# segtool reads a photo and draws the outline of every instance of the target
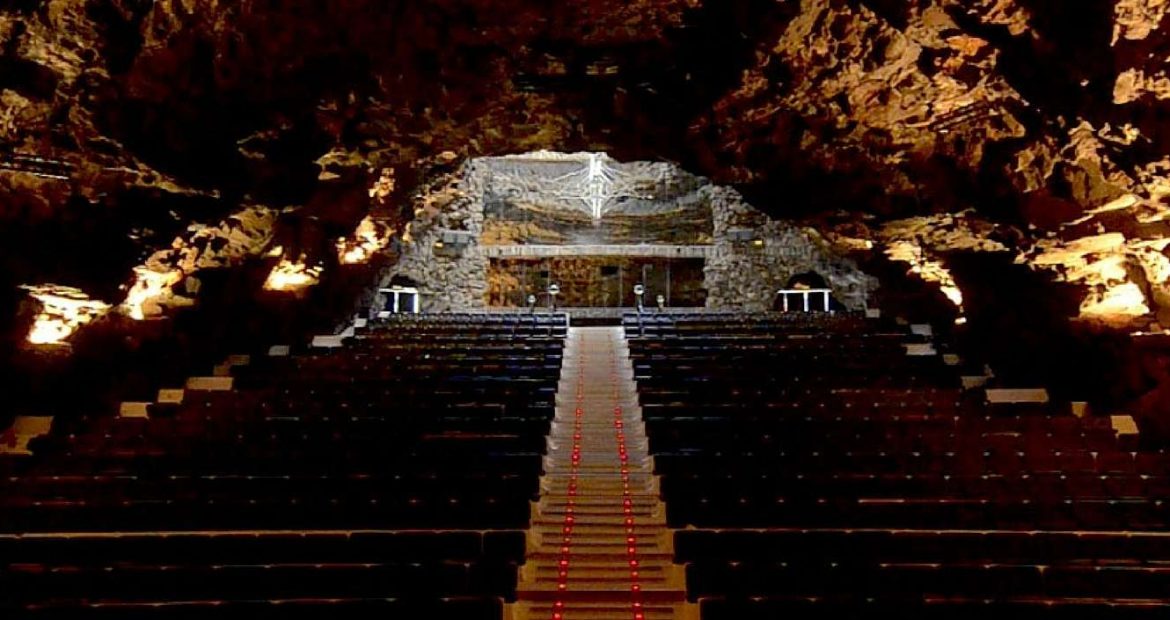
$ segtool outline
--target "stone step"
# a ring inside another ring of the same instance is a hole
[[[581,515],[591,512],[598,514],[620,514],[627,506],[633,509],[635,515],[661,508],[660,498],[650,495],[630,496],[628,505],[625,496],[617,495],[605,496],[589,495],[569,496],[564,495],[556,497],[541,497],[541,501],[537,502],[535,509],[547,515],[554,511],[561,511],[572,506],[574,514]]]
[[[583,432],[587,430],[596,432],[605,429],[616,429],[615,421],[619,421],[624,425],[622,429],[645,434],[645,429],[641,409],[624,409],[620,417],[615,415],[613,411],[585,412],[578,419],[573,412],[561,417],[554,417],[550,427],[550,434],[554,432],[571,432],[578,428]]]
[[[624,423],[619,427],[610,422],[592,425],[584,424],[577,426],[569,424],[563,427],[554,427],[546,437],[549,442],[556,442],[570,446],[575,436],[580,435],[582,441],[586,446],[601,443],[607,445],[617,441],[617,432],[621,431],[624,435],[627,443],[637,441],[644,442],[648,440],[648,436],[640,426],[640,422],[636,425],[632,423]]]
[[[589,474],[582,472],[575,477],[579,494],[590,493],[607,494],[613,492],[621,493],[628,487],[631,493],[650,495],[659,495],[657,478],[648,473],[641,472],[637,473],[631,472],[628,476],[628,483],[622,481],[621,473]],[[549,472],[541,480],[541,493],[550,493],[565,492],[571,479],[571,474]]]
[[[637,612],[642,612],[642,620],[699,620],[698,605],[692,604],[656,602],[646,602],[639,607],[634,607],[632,602],[619,600],[610,602],[601,601],[566,600],[560,607],[552,601],[524,601],[507,605],[505,611],[505,620],[550,620],[554,613],[561,613],[557,620],[632,620]]]
[[[626,397],[637,394],[636,384],[632,385],[621,385],[626,382],[634,383],[634,371],[620,372],[616,378],[607,374],[582,377],[574,373],[570,379],[558,382],[558,395],[565,398],[572,398],[580,395],[589,396],[599,396],[607,400],[615,396],[619,398]],[[577,388],[583,382],[580,390]]]
[[[602,436],[606,433],[616,432],[617,428],[614,424],[614,420],[611,418],[607,420],[583,420],[579,426],[573,421],[566,422],[554,419],[551,425],[549,436],[556,437],[566,436],[570,437],[578,431],[587,436]],[[632,433],[645,437],[645,430],[642,421],[627,415],[622,421],[622,431],[628,434]]]
[[[637,570],[639,582],[662,582],[673,580],[685,588],[685,568],[652,554],[634,556],[638,566],[629,566],[630,558],[626,553],[616,554],[585,554],[569,553],[569,576],[580,581],[619,581],[628,584],[632,578],[631,571]],[[527,583],[531,581],[547,579],[556,581],[561,569],[560,564],[561,556],[534,557],[521,567],[521,581]]]
[[[590,447],[580,446],[578,453],[583,457],[588,456],[592,459],[611,458],[613,467],[620,467],[620,454],[617,444],[611,446],[599,447]],[[563,461],[567,462],[572,460],[573,450],[571,444],[550,451],[545,458],[553,460],[554,462]],[[635,452],[630,446],[626,446],[626,461],[651,462],[651,457],[643,451]]]
[[[601,472],[593,471],[589,472],[581,471],[574,474],[570,472],[549,472],[545,474],[546,479],[542,481],[542,487],[548,489],[549,492],[564,491],[571,480],[575,478],[579,488],[586,486],[598,492],[604,492],[608,489],[624,490],[624,485],[628,482],[630,490],[634,493],[639,488],[657,489],[657,481],[649,471],[638,471],[630,470],[625,475],[620,472]]]
[[[616,541],[622,541],[627,534],[628,526],[622,521],[615,523],[586,523],[575,519],[572,530],[572,537],[587,537],[591,540],[606,537]],[[564,533],[565,522],[561,519],[557,521],[550,520],[537,523],[529,530],[530,534],[527,538],[530,546],[537,545],[537,541],[550,540],[560,540]],[[638,539],[659,536],[665,537],[668,541],[673,539],[672,533],[661,524],[643,522],[635,519],[633,530]]]
[[[527,539],[527,547],[534,553],[541,553],[554,548],[559,554],[565,538],[569,538],[573,550],[583,553],[625,553],[629,538],[632,536],[638,549],[645,549],[649,552],[668,554],[673,558],[673,534],[668,530],[650,527],[639,531],[636,527],[633,535],[627,534],[624,529],[590,528],[574,528],[567,537],[561,529],[540,532],[534,531]]]
[[[627,458],[624,463],[616,455],[584,454],[575,463],[571,455],[556,455],[549,457],[545,457],[544,468],[546,472],[551,473],[571,474],[571,469],[576,465],[579,475],[587,471],[591,473],[599,473],[612,472],[619,476],[623,473],[623,467],[626,473],[641,473],[650,474],[654,470],[652,457],[636,456],[627,453]]]
[[[576,474],[581,475],[590,475],[612,471],[614,465],[590,461],[584,461],[576,464]],[[571,475],[574,470],[574,465],[570,462],[545,462],[544,469],[547,474],[555,474]],[[653,466],[648,463],[629,462],[626,469],[631,475],[640,474],[647,475],[653,473]]]
[[[560,589],[557,583],[550,583],[545,587],[517,590],[517,601],[553,601],[566,598],[566,592],[570,593],[573,601],[609,602],[627,600],[633,592],[632,586],[627,582],[621,585],[615,582],[592,582],[575,580],[570,577],[564,590]],[[686,602],[686,589],[677,585],[669,585],[639,584],[638,595],[643,602],[677,603]]]
[[[570,397],[562,393],[555,398],[554,403],[558,409],[566,410],[562,419],[572,420],[578,407],[585,409],[582,415],[595,415],[604,416],[608,419],[612,419],[615,413],[614,408],[621,407],[623,415],[630,417],[632,413],[637,412],[637,419],[641,419],[640,403],[636,395],[624,395],[615,399],[608,395],[589,395],[583,401]],[[591,402],[595,403],[598,401],[607,401],[603,409],[591,409],[597,405],[587,405],[582,407],[583,404]]]
[[[595,438],[600,441],[587,442],[585,437],[578,441],[579,452],[582,454],[609,455],[616,457],[619,453],[619,444],[614,433]],[[546,445],[550,454],[565,453],[571,454],[574,446],[573,436],[563,438],[546,438]],[[627,454],[632,457],[636,454],[641,457],[645,457],[647,452],[647,440],[643,438],[633,437],[626,435],[624,443]],[[605,445],[597,445],[603,441]]]
[[[574,533],[568,545],[572,558],[612,558],[616,556],[626,557],[628,550],[621,537],[607,537],[578,535]],[[674,555],[672,548],[658,544],[656,537],[644,538],[634,538],[638,541],[635,546],[636,556],[641,560],[672,564]],[[547,543],[528,548],[528,562],[555,562],[562,557],[564,548],[562,540],[550,538],[544,539]]]
[[[628,377],[624,379],[613,379],[606,377],[586,378],[584,379],[574,379],[570,381],[561,381],[557,386],[557,399],[564,401],[579,400],[588,401],[595,405],[617,406],[621,401],[631,398],[638,399],[638,388],[631,386],[614,386],[612,381],[633,381],[633,377]],[[616,398],[618,402],[611,400]]]
[[[542,495],[538,504],[544,507],[557,507],[557,505],[567,505],[571,503],[580,507],[584,505],[597,505],[597,507],[613,507],[620,510],[627,500],[636,507],[654,507],[662,503],[658,495],[649,494],[645,492],[638,494],[631,492],[627,495],[625,491],[611,492],[604,494],[600,492],[586,492],[578,482],[577,487],[577,494],[569,495],[564,489],[554,490],[548,494]]]
[[[619,518],[626,516],[623,507],[617,504],[593,505],[576,505],[571,507],[566,505],[547,505],[538,503],[533,509],[533,514],[542,517],[563,517],[570,514],[577,520],[588,517],[602,517],[611,516]],[[630,515],[636,519],[650,518],[655,519],[665,517],[665,510],[659,505],[637,505],[631,506]]]
[[[634,459],[628,459],[624,465],[619,463],[615,458],[613,463],[599,459],[583,459],[575,464],[570,457],[564,459],[560,458],[545,460],[544,469],[546,473],[553,474],[572,475],[575,466],[577,475],[593,475],[611,473],[616,477],[620,477],[622,473],[627,473],[632,476],[637,474],[650,475],[654,470],[652,460]]]
[[[636,618],[698,618],[695,606],[685,606],[685,568],[674,565],[673,533],[665,527],[665,508],[660,499],[658,480],[655,476],[632,367],[621,329],[570,328],[556,401],[557,409],[546,443],[540,501],[534,503],[524,566],[519,570],[518,603],[507,606],[506,618],[581,619]],[[570,481],[575,493],[569,495]]]
[[[579,528],[583,526],[600,526],[621,527],[626,525],[626,518],[621,514],[594,514],[574,513],[574,528]],[[533,523],[537,525],[550,525],[558,527],[563,527],[566,514],[562,511],[542,512],[535,510],[532,519]],[[633,515],[634,525],[665,527],[665,509],[646,515]]]
[[[589,456],[591,461],[599,459],[611,459],[605,463],[620,473],[621,461],[617,446],[613,445],[602,448],[587,448],[582,446],[580,453],[583,457]],[[564,446],[555,451],[548,452],[544,457],[546,462],[572,463],[572,449],[568,446]],[[653,457],[643,451],[635,452],[627,446],[626,453],[626,461],[632,465],[633,463],[648,464],[653,462]]]
[[[576,442],[582,453],[607,454],[618,454],[618,440],[616,436],[616,429],[610,427],[607,432],[582,432],[580,438],[576,438],[573,432],[566,433],[560,436],[550,436],[546,438],[546,447],[550,455],[560,451],[571,452]],[[627,453],[645,455],[648,451],[648,440],[644,435],[627,433],[624,437],[624,443]]]

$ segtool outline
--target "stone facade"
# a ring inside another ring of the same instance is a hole
[[[692,246],[706,259],[703,276],[707,308],[761,311],[772,308],[776,290],[783,288],[794,275],[813,272],[830,284],[835,298],[850,310],[864,309],[878,281],[860,271],[853,262],[834,254],[818,232],[770,218],[745,202],[738,192],[676,169],[664,175],[659,164],[652,168],[655,178],[694,179],[685,192],[687,203],[699,203],[702,210],[711,213],[712,243]],[[484,244],[485,204],[505,188],[493,187],[494,177],[481,160],[470,160],[458,172],[437,180],[415,198],[415,217],[401,243],[401,259],[383,278],[383,286],[396,277],[412,279],[420,289],[424,312],[483,309],[492,297],[498,305],[503,302],[504,279],[515,279],[517,275],[504,270],[489,278],[489,254],[507,256],[506,248]],[[444,234],[453,231],[467,233],[470,244],[460,248],[444,242]],[[519,247],[542,239],[509,239]],[[566,243],[559,255],[572,255],[573,243]],[[596,291],[577,295],[582,299],[594,299]],[[596,271],[598,261],[583,262]]]

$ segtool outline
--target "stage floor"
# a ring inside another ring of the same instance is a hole
[[[568,314],[572,326],[620,325],[622,316],[637,311],[632,307],[558,307],[556,312]],[[661,313],[674,314],[692,314],[718,311],[701,307],[669,307],[663,309]],[[531,312],[526,308],[486,308],[486,312],[512,312],[525,314]],[[536,312],[541,315],[550,311],[547,307],[537,307]],[[647,308],[644,312],[648,314],[659,313],[658,308]]]

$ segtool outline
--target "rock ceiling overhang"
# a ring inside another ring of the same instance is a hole
[[[798,205],[802,215],[844,208],[855,219],[876,215],[860,245],[884,252],[886,221],[972,209],[1006,238],[1021,261],[1083,287],[1087,316],[1115,317],[1153,331],[1170,324],[1163,222],[1170,182],[1170,66],[1165,53],[1169,4],[1153,0],[1105,0],[1081,3],[974,0],[742,2],[671,0],[541,2],[468,0],[440,3],[362,1],[289,6],[267,2],[80,0],[11,3],[0,10],[5,73],[0,85],[0,140],[12,154],[64,163],[52,172],[7,169],[0,173],[1,210],[16,285],[55,281],[58,274],[106,303],[121,304],[125,296],[108,290],[134,282],[144,256],[165,275],[178,266],[228,265],[272,247],[230,234],[249,225],[229,215],[250,204],[274,214],[256,240],[295,217],[287,237],[323,236],[326,252],[338,252],[337,237],[354,258],[381,244],[386,232],[355,231],[367,215],[383,225],[402,196],[366,200],[366,192],[391,170],[408,193],[438,153],[453,151],[452,159],[553,148],[607,150],[625,159],[672,158],[719,184],[737,183],[753,203],[782,217]],[[952,245],[932,232],[894,248],[926,274],[934,274]],[[572,192],[580,209],[623,191],[602,173]],[[88,237],[119,248],[121,257],[92,272],[99,247],[82,245]],[[135,286],[135,300],[147,301],[163,276]],[[293,267],[303,252],[282,239]],[[79,215],[110,218],[98,228]],[[1115,234],[1106,245],[1079,241]]]

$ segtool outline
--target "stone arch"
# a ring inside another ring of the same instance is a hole
[[[784,288],[789,289],[814,288],[829,288],[828,282],[824,276],[814,271],[806,271],[792,275],[788,280]]]
[[[783,287],[783,291],[815,290],[820,289],[832,289],[829,279],[814,270],[796,272],[788,278]],[[803,296],[799,294],[778,292],[773,301],[772,310],[779,311],[789,308],[803,309]],[[810,298],[810,311],[835,311],[847,309],[832,293],[828,297],[827,304],[823,296],[817,295]]]

